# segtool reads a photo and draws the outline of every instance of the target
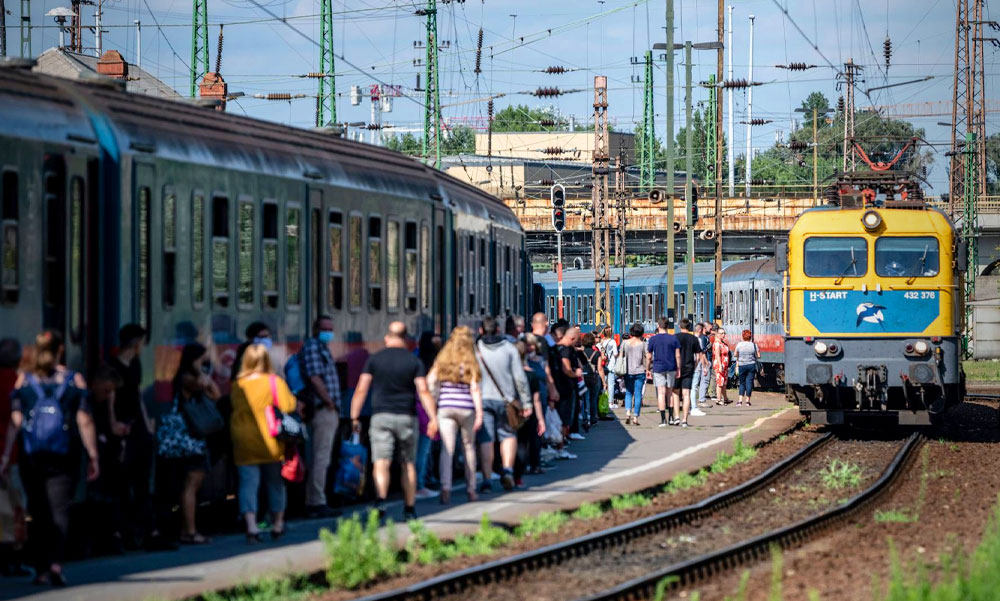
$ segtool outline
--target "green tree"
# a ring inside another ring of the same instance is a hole
[[[987,168],[987,194],[992,195],[996,195],[1000,194],[1000,133],[995,133],[987,137],[986,142]]]
[[[475,131],[465,126],[454,127],[442,137],[441,148],[441,153],[445,155],[470,154],[475,152]],[[410,133],[406,133],[401,136],[393,136],[387,139],[385,145],[389,149],[415,156],[421,155],[423,151],[423,138]]]
[[[801,104],[802,113],[804,116],[804,123],[803,128],[811,132],[812,128],[812,112],[814,108],[817,110],[817,129],[824,128],[829,126],[825,113],[830,109],[829,101],[823,93],[818,91],[813,91]]]
[[[492,129],[496,132],[533,132],[550,131],[555,127],[563,126],[563,123],[555,123],[555,125],[542,125],[541,121],[555,121],[554,115],[547,109],[532,108],[526,105],[519,104],[507,106],[494,114]]]
[[[419,155],[422,151],[422,138],[418,138],[411,133],[406,133],[401,136],[392,136],[386,142],[386,147],[392,150],[406,154],[413,155]]]

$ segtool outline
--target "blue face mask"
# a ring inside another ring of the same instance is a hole
[[[258,345],[263,345],[266,349],[271,350],[273,343],[271,337],[258,337],[253,339],[253,344]]]
[[[318,340],[324,344],[328,344],[334,341],[334,333],[331,331],[322,331],[317,336]]]

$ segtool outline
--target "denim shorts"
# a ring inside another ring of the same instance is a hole
[[[477,443],[482,444],[497,441],[503,441],[517,436],[516,432],[510,426],[507,420],[506,403],[502,400],[484,398],[482,402],[483,406],[483,425],[477,433]]]

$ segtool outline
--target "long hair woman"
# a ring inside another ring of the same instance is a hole
[[[20,472],[25,487],[28,511],[32,518],[29,535],[36,571],[35,583],[41,585],[66,586],[62,572],[62,563],[65,556],[69,526],[69,508],[76,489],[81,443],[88,456],[87,479],[93,482],[99,475],[97,440],[84,378],[61,364],[64,351],[63,338],[58,332],[48,330],[36,336],[34,364],[31,370],[20,377],[11,398],[11,417],[0,462],[0,475],[6,476],[17,434],[26,425],[19,454]]]
[[[441,503],[447,505],[450,501],[456,436],[460,431],[464,451],[466,485],[469,501],[476,500],[475,483],[476,460],[475,433],[482,425],[483,407],[480,386],[481,376],[475,353],[473,336],[469,327],[459,326],[453,330],[446,343],[437,356],[427,378],[430,389],[437,392],[439,429],[442,443],[439,464],[441,487]]]
[[[644,331],[643,325],[637,322],[630,327],[630,338],[621,345],[620,351],[626,359],[627,372],[624,377],[625,391],[626,425],[631,424],[638,426],[644,387],[646,380],[646,342],[643,337]]]
[[[157,424],[156,498],[160,507],[160,524],[170,523],[170,511],[174,505],[180,502],[182,522],[179,539],[182,544],[204,544],[212,541],[198,532],[195,519],[197,495],[209,469],[208,447],[205,439],[196,437],[191,431],[183,414],[182,404],[204,399],[214,400],[218,398],[218,390],[211,378],[212,366],[206,348],[199,343],[189,343],[183,347],[178,368],[172,382],[173,398],[169,409],[159,417]]]
[[[261,344],[247,346],[231,395],[232,407],[230,430],[239,483],[238,496],[240,512],[245,517],[247,543],[254,544],[263,539],[257,524],[259,487],[263,484],[267,493],[268,507],[272,514],[271,538],[278,539],[284,534],[284,516],[286,504],[286,489],[280,472],[285,451],[285,444],[271,436],[267,421],[267,409],[273,405],[285,414],[295,410],[296,401],[284,380],[275,375],[267,347]]]

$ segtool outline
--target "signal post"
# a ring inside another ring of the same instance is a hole
[[[557,318],[564,318],[563,307],[563,268],[561,252],[561,234],[565,226],[565,190],[563,185],[559,184],[555,184],[550,189],[550,201],[552,205],[552,224],[556,233],[557,243],[557,263],[556,267],[557,275]]]

